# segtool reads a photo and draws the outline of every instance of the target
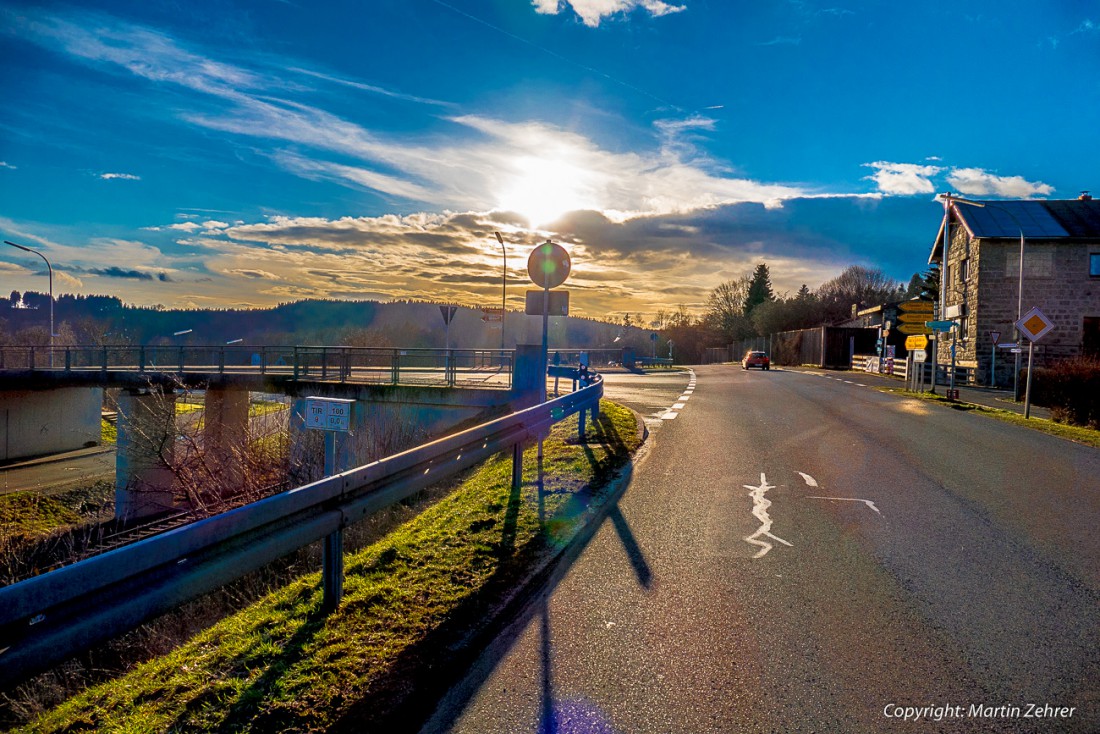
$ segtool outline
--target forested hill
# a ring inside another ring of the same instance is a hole
[[[236,310],[171,310],[158,307],[130,307],[114,296],[61,295],[55,301],[56,344],[220,344],[239,339],[248,344],[294,344],[421,347],[444,347],[447,332],[438,303],[308,300],[282,304],[270,309]],[[0,299],[0,340],[5,344],[44,344],[48,342],[49,300],[45,294],[13,292],[8,299]],[[648,343],[646,331],[587,319],[551,318],[552,345],[562,348],[596,348]],[[450,326],[450,346],[457,348],[500,348],[501,329],[483,319],[482,310],[459,306]],[[541,319],[518,312],[507,313],[504,345],[540,342]]]

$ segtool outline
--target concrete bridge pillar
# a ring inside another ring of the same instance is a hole
[[[0,461],[53,454],[98,445],[101,440],[101,414],[104,390],[100,387],[69,387],[50,390],[0,390]]]
[[[228,496],[238,493],[244,486],[244,469],[249,437],[249,390],[219,388],[207,388],[205,395],[203,438],[203,459],[215,486],[211,488],[219,496]]]
[[[176,481],[172,467],[175,456],[176,431],[175,418],[175,395],[171,393],[124,390],[118,399],[118,429],[116,463],[116,518],[126,521],[133,521],[173,509]]]

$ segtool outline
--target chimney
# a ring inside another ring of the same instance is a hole
[[[1093,199],[1088,190],[1083,190],[1077,200],[1084,201],[1092,201]]]

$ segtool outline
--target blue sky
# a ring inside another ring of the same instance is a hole
[[[977,197],[1071,198],[1100,183],[1100,7],[1087,2],[885,2],[814,0],[375,0],[364,2],[150,0],[112,3],[1,2],[0,234],[44,253],[55,266],[56,292],[116,294],[131,303],[184,307],[261,306],[307,297],[428,299],[491,304],[499,297],[501,253],[492,231],[503,231],[509,244],[510,306],[521,307],[529,248],[550,236],[574,256],[572,311],[599,317],[685,306],[699,313],[711,288],[767,262],[778,292],[816,287],[851,264],[876,266],[902,281],[923,268],[942,213],[933,194],[949,190]],[[10,247],[0,251],[0,291],[47,289],[41,262]]]

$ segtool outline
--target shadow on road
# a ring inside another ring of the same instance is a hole
[[[384,680],[378,682],[378,690],[405,686],[408,694],[397,707],[383,713],[371,708],[369,695],[329,730],[336,732],[382,731],[390,732],[447,731],[535,617],[540,616],[542,697],[539,732],[557,732],[565,709],[571,722],[580,718],[591,723],[585,731],[612,732],[595,711],[587,711],[577,702],[558,702],[554,695],[551,624],[548,599],[606,521],[610,518],[631,562],[639,584],[648,589],[652,579],[651,569],[617,503],[631,482],[632,466],[627,462],[611,492],[600,497],[607,489],[583,489],[547,518],[543,503],[546,492],[540,471],[536,481],[541,532],[534,540],[515,548],[516,524],[521,498],[518,489],[511,492],[501,536],[501,552],[512,555],[511,571],[501,571],[460,606],[443,626],[403,653]],[[558,558],[531,577],[524,576],[557,541],[552,530],[562,517],[571,517],[587,511],[590,515],[572,538],[558,549]],[[613,455],[620,456],[628,451],[606,415],[588,424],[592,437],[607,443]],[[614,458],[601,462],[587,449],[586,455],[597,472],[597,484],[610,472]],[[597,498],[602,504],[593,510]]]

